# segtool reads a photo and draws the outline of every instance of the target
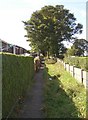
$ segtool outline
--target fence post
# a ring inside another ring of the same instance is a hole
[[[81,75],[82,85],[83,83],[83,69],[81,69]]]
[[[73,72],[72,76],[74,77],[75,72],[74,74],[74,68],[75,66],[73,64]]]
[[[66,64],[64,62],[64,68],[66,71]]]

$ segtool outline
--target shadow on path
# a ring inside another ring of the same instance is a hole
[[[35,74],[34,81],[34,86],[33,84],[32,89],[27,91],[27,93],[26,97],[24,101],[23,108],[20,113],[18,117],[19,118],[43,118],[44,117],[42,109],[43,105],[43,90],[44,84],[43,75],[43,71],[44,67],[41,67],[39,71]]]

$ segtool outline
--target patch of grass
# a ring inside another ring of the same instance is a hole
[[[56,58],[52,58],[50,59],[46,59],[45,63],[46,62],[48,64],[54,64],[58,61],[57,60]]]
[[[53,64],[46,64],[46,67],[44,72],[45,84],[46,82],[45,87],[45,95],[44,93],[45,99],[45,112],[46,118],[85,118],[86,116],[86,91],[83,85],[78,83],[77,82],[66,70],[65,72],[63,65],[60,63],[57,63]],[[56,76],[56,78],[52,78],[53,77],[51,76]],[[51,78],[53,79],[51,81],[49,78]]]

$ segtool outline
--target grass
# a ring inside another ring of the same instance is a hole
[[[56,63],[54,64],[46,64],[46,67],[44,72],[45,84],[45,114],[46,118],[85,118],[86,116],[86,91],[83,85],[76,82],[76,80],[66,71],[64,69],[63,65],[60,63]],[[49,79],[51,78],[52,80]]]
[[[46,59],[46,63],[49,64],[54,64],[58,61],[57,60],[56,58],[49,58],[51,59]]]

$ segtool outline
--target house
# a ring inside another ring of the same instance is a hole
[[[14,54],[18,54],[18,55],[22,54],[27,53],[27,50],[25,48],[15,45],[8,43],[5,41],[0,39],[0,52],[6,52]]]

